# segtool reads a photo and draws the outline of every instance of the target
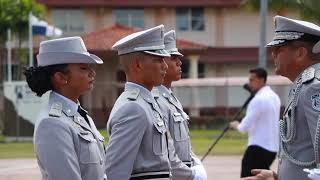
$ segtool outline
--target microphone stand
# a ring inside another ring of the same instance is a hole
[[[251,90],[248,85],[249,84],[246,84],[242,87],[251,93],[250,94],[250,95],[240,109],[233,117],[231,121],[237,120],[238,118],[238,117],[242,111],[242,110],[246,108],[246,107],[254,96],[255,94],[255,92],[251,91]],[[205,154],[201,159],[201,161],[203,161],[215,146],[224,135],[230,128],[229,123],[227,125],[222,132],[209,148],[208,150]]]

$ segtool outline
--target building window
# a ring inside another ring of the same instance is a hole
[[[52,11],[53,22],[55,26],[59,27],[64,33],[73,32],[83,32],[84,30],[84,13],[82,10],[70,9],[56,9]]]
[[[176,25],[178,30],[181,31],[204,31],[205,27],[204,14],[204,9],[202,8],[177,8],[176,11]]]
[[[116,23],[132,27],[135,27],[144,28],[144,9],[115,9],[114,12],[115,21]]]

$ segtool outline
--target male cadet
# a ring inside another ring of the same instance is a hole
[[[127,82],[125,85],[125,90],[117,100],[111,112],[107,126],[107,130],[109,134],[109,144],[106,151],[106,173],[109,180],[126,180],[161,179],[165,180],[174,179],[193,179],[194,171],[186,166],[175,156],[171,160],[168,153],[175,153],[173,143],[171,138],[167,132],[165,123],[160,109],[151,93],[153,87],[162,84],[167,68],[164,58],[170,56],[164,49],[164,39],[163,41],[164,26],[162,25],[143,31],[135,33],[125,37],[114,44],[113,48],[117,50],[119,55],[120,63],[123,67],[126,74]]]
[[[173,94],[171,88],[171,83],[181,79],[181,67],[182,63],[179,57],[183,56],[176,47],[176,40],[175,31],[171,30],[164,35],[164,39],[165,49],[172,57],[166,57],[165,61],[168,66],[167,72],[162,85],[155,87],[152,92],[155,98],[158,103],[160,108],[163,113],[164,119],[168,125],[170,133],[174,142],[174,146],[177,154],[180,160],[188,166],[195,170],[195,176],[198,176],[198,180],[199,179],[207,180],[207,176],[206,172],[201,162],[197,157],[192,151],[192,149],[189,134],[188,123],[189,117],[184,111],[182,106],[180,102]]]
[[[320,166],[319,146],[320,132],[320,65],[320,27],[312,23],[303,21],[295,20],[280,16],[275,16],[275,35],[273,41],[266,45],[270,48],[275,64],[275,72],[290,79],[294,83],[290,91],[288,99],[288,104],[284,112],[283,118],[280,122],[280,146],[278,170],[278,175],[272,171],[262,170],[253,170],[253,173],[258,175],[245,179],[266,179],[291,180],[307,180],[308,176],[313,179],[316,175],[316,171],[311,170],[309,175],[302,170],[305,168],[312,169]]]

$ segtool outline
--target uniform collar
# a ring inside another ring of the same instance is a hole
[[[128,90],[135,89],[139,89],[140,93],[143,97],[149,98],[153,98],[152,93],[151,95],[151,91],[150,91],[146,88],[141,85],[138,84],[133,82],[126,82],[125,87],[125,91]]]
[[[77,111],[79,104],[60,94],[54,91],[52,91],[50,95],[49,102],[49,104],[57,103],[61,103],[62,106],[62,110],[66,115],[71,116],[75,115],[77,112]]]
[[[157,111],[162,118],[162,114],[160,109],[154,97],[150,91],[144,87],[136,83],[131,82],[127,82],[125,85],[125,91],[131,91],[135,89],[139,91],[139,95],[147,102],[151,105],[153,109]]]
[[[172,92],[171,90],[166,87],[162,85],[158,86],[157,85],[157,89],[159,90],[160,95],[164,96],[164,94],[169,95],[170,96]]]
[[[160,96],[163,96],[168,102],[172,104],[177,108],[181,110],[183,109],[181,104],[180,103],[176,98],[176,97],[173,96],[171,89],[168,88],[162,85],[158,86],[157,87],[158,91],[159,89]]]

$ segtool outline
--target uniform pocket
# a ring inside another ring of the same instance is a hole
[[[80,148],[80,153],[79,158],[80,156],[80,162],[84,164],[93,163],[98,163],[100,160],[100,155],[99,148],[97,142],[97,141],[91,133],[91,132],[86,131],[82,131],[78,133],[79,138]]]
[[[176,112],[172,114],[173,120],[173,125],[174,137],[175,141],[183,141],[187,140],[189,136],[188,133],[187,125],[184,123],[188,123],[186,121],[180,113]]]
[[[153,141],[153,150],[154,154],[158,155],[162,155],[166,153],[167,153],[167,146],[166,137],[165,132],[166,134],[166,128],[163,122],[164,121],[156,121],[158,122],[154,122],[154,126]]]

